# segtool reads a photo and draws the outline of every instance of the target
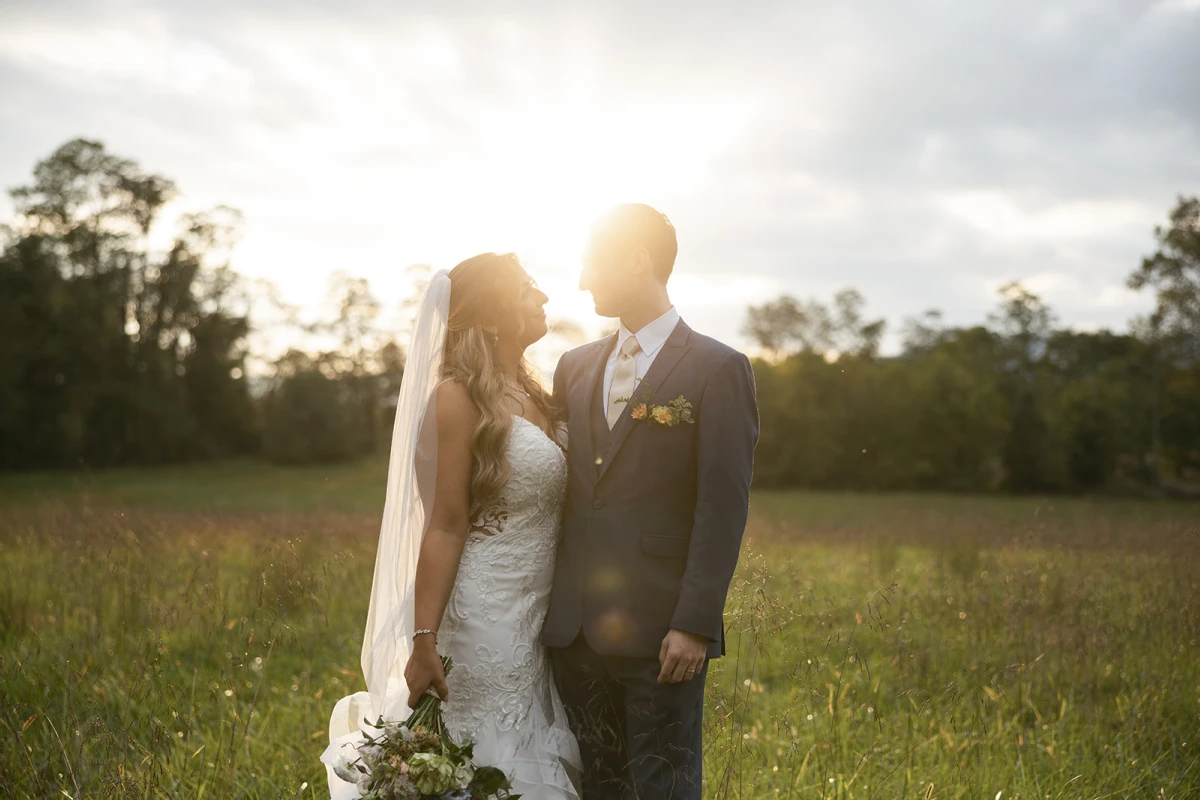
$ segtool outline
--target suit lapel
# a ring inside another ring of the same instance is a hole
[[[583,448],[584,462],[582,466],[588,476],[596,476],[595,460],[597,451],[597,444],[594,432],[593,416],[596,396],[601,390],[601,384],[606,363],[618,337],[614,333],[608,339],[597,341],[596,351],[590,358],[583,376],[582,393],[580,400],[583,404]]]
[[[634,421],[629,411],[637,402],[643,402],[647,395],[656,397],[661,405],[663,398],[657,398],[657,392],[679,362],[689,350],[688,341],[692,330],[684,323],[680,321],[654,360],[645,377],[636,388],[625,411],[621,414],[612,430],[607,457],[600,466],[598,480],[602,479],[616,458],[620,449],[636,425],[649,423]]]

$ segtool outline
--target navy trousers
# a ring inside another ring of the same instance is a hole
[[[602,656],[594,652],[581,635],[567,648],[549,648],[555,679],[572,729],[578,739],[583,763],[583,800],[702,800],[702,718],[707,662],[696,677],[677,684],[657,684],[661,663],[656,659]]]

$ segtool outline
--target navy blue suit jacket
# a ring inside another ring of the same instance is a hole
[[[724,654],[723,611],[747,519],[753,460],[759,426],[752,369],[746,356],[679,323],[658,355],[611,432],[605,420],[602,380],[606,363],[616,343],[616,334],[566,353],[555,372],[554,393],[568,421],[569,489],[549,611],[542,639],[550,647],[568,647],[582,631],[592,649],[601,655],[657,658],[663,638],[671,627],[710,639],[709,658]],[[695,423],[668,427],[631,418],[630,409],[642,401],[664,406],[681,396],[691,403]]]

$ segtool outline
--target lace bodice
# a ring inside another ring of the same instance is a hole
[[[562,763],[578,763],[578,754],[550,679],[548,662],[539,638],[548,608],[567,482],[567,463],[564,451],[533,423],[515,416],[507,447],[511,476],[494,508],[473,508],[472,529],[464,548],[456,582],[439,630],[439,649],[455,660],[447,681],[451,700],[442,708],[448,729],[456,736],[474,739],[479,763],[514,764],[533,759],[527,768],[539,774],[515,777],[531,787],[557,786],[551,797],[573,796]]]
[[[472,509],[472,528],[460,563],[459,576],[442,628],[445,634],[452,635],[453,626],[472,610],[477,610],[488,624],[497,624],[500,614],[521,596],[549,591],[552,579],[554,558],[566,488],[567,470],[565,454],[539,427],[519,416],[515,416],[508,446],[511,476],[495,507]],[[473,588],[473,583],[483,590],[479,597],[463,595]],[[542,619],[533,619],[539,632]],[[472,609],[462,607],[467,600]]]

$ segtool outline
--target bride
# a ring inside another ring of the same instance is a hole
[[[423,296],[410,345],[395,421],[386,500],[361,660],[368,689],[338,701],[330,721],[330,745],[324,754],[332,800],[359,797],[358,787],[337,777],[332,765],[357,758],[354,745],[377,732],[369,722],[402,719],[427,690],[442,697],[444,720],[452,737],[475,741],[475,762],[503,768],[525,800],[578,798],[573,779],[580,767],[579,751],[552,680],[540,636],[548,605],[567,477],[561,424],[556,426],[549,396],[531,374],[523,352],[547,333],[544,296],[513,254],[485,253],[435,275]],[[440,655],[453,658],[451,674],[443,675]]]

